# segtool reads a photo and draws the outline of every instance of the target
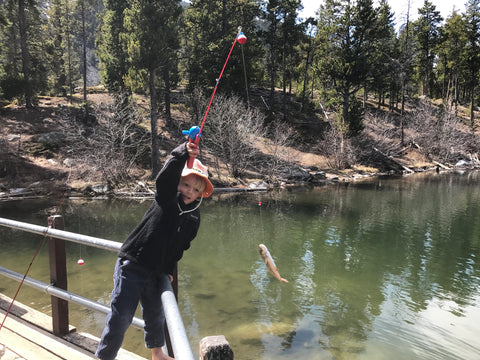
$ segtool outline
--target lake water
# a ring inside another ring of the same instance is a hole
[[[202,225],[199,233],[179,265],[179,306],[194,354],[198,354],[198,342],[205,336],[224,334],[239,360],[304,359],[480,359],[480,178],[480,172],[418,174],[395,179],[380,179],[351,184],[341,184],[279,192],[215,195],[202,204]],[[140,219],[152,201],[117,200],[65,200],[62,207],[66,230],[122,242]],[[116,257],[114,253],[75,244],[68,244],[69,291],[108,304],[112,284],[112,273]],[[41,240],[40,236],[0,227],[0,265],[23,274]],[[46,226],[47,211],[61,199],[0,202],[0,216]],[[70,321],[78,330],[100,336],[105,316],[72,304],[70,308]],[[50,297],[24,285],[17,300],[50,314]],[[48,250],[44,245],[33,265],[29,276],[49,283]],[[281,283],[269,274],[258,252],[259,243],[265,244],[274,258],[280,273],[290,283]],[[124,347],[146,357],[142,331],[132,328],[128,332]],[[12,298],[19,283],[0,276],[0,291]],[[86,262],[82,267],[76,264],[80,257]]]

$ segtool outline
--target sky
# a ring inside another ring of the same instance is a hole
[[[453,6],[460,13],[464,13],[466,0],[454,1],[456,0],[429,0],[436,8],[436,10],[440,11],[441,15],[445,20],[452,12]],[[394,15],[396,27],[406,22],[406,18],[408,5],[408,0],[388,0],[388,2]],[[304,8],[300,16],[306,18],[310,16],[315,17],[315,13],[323,2],[323,0],[301,0]],[[410,0],[410,20],[413,21],[418,17],[418,8],[422,8],[425,0]],[[375,6],[378,6],[378,2],[374,2]]]

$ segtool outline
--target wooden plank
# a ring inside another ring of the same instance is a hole
[[[5,360],[25,360],[20,355],[14,352],[3,344],[0,344],[0,359]]]
[[[11,314],[39,327],[49,332],[53,333],[52,318],[48,315],[45,314],[17,301],[15,301],[10,311]],[[5,295],[0,293],[0,308],[6,311],[9,307],[12,301],[12,299]],[[69,328],[69,332],[72,332],[76,330],[75,327],[71,326]]]
[[[7,317],[7,321],[12,320],[23,321],[24,324],[51,336],[51,338],[77,350],[72,357],[62,357],[62,359],[77,359],[76,355],[79,351],[90,356],[86,359],[95,359],[94,355],[99,339],[91,334],[83,333],[77,333],[74,327],[70,325],[70,333],[61,338],[54,336],[52,328],[52,321],[51,317],[25,305],[16,301],[12,306],[9,317]],[[120,349],[116,360],[145,360],[145,358],[128,351],[124,349]],[[12,299],[0,293],[0,316],[2,320],[6,311],[11,303]],[[0,330],[0,343],[15,351],[16,349],[3,342],[3,332],[5,329]],[[36,339],[36,333],[28,332],[32,339]],[[30,360],[37,360],[36,356],[25,359]],[[5,359],[0,356],[1,360]],[[38,360],[42,360],[40,357]]]
[[[65,336],[65,338],[83,348],[93,353],[95,353],[98,343],[100,339],[90,334],[86,333],[72,333]],[[146,360],[145,358],[140,356],[121,348],[117,355],[116,360]]]
[[[27,359],[36,359],[40,360],[47,359],[66,359],[89,360],[95,357],[92,354],[40,328],[35,328],[29,323],[19,318],[8,316],[2,329],[1,339],[3,343],[3,330],[9,330],[10,334],[8,343],[4,344]],[[3,318],[5,311],[0,311]]]
[[[25,360],[33,359],[44,360],[42,359],[62,360],[53,354],[41,348],[39,349],[36,345],[20,336],[16,333],[12,331],[4,326],[1,331],[0,342],[3,346],[9,345],[5,352],[8,357],[6,358],[17,359],[27,359]],[[2,360],[5,358],[2,355]]]

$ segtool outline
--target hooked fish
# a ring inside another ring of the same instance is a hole
[[[279,273],[276,265],[269,251],[265,245],[264,244],[260,244],[259,246],[259,250],[260,254],[264,260],[267,268],[272,274],[276,278],[280,281],[283,282],[289,282],[287,280],[281,277]]]

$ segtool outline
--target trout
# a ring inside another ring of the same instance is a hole
[[[260,254],[264,260],[267,268],[270,273],[276,278],[280,281],[288,283],[287,279],[282,278],[279,273],[275,263],[269,251],[265,245],[264,244],[260,244],[259,246],[259,250]]]

